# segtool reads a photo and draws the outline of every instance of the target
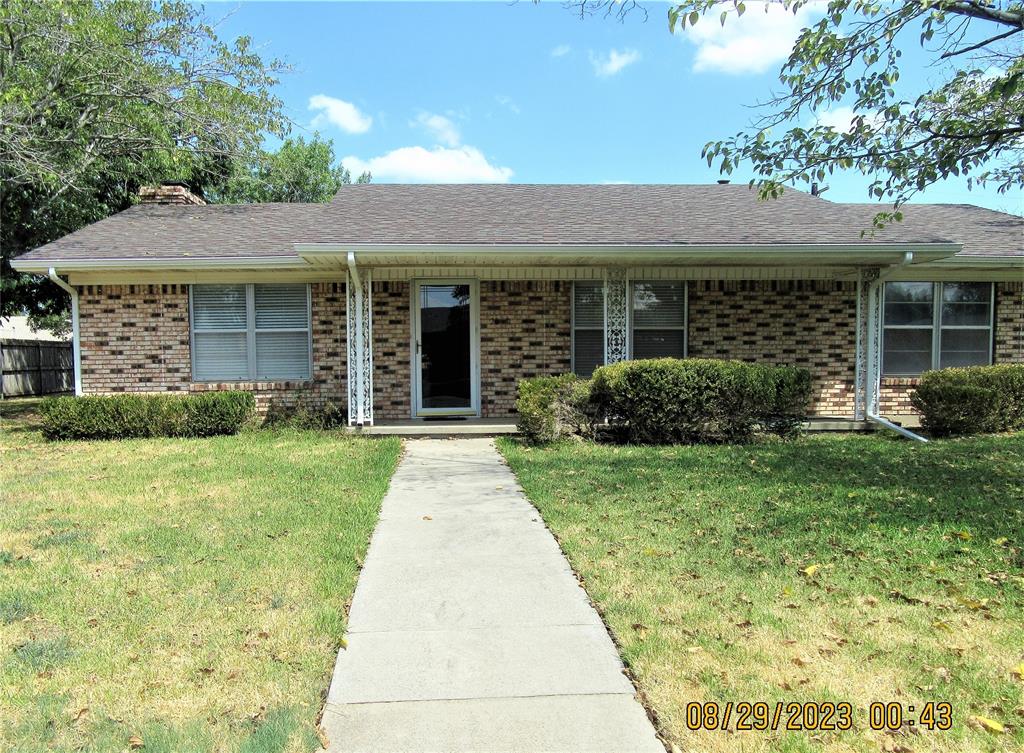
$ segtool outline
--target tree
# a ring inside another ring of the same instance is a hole
[[[341,186],[352,183],[350,171],[340,165],[336,165],[332,143],[320,139],[318,134],[307,142],[302,137],[286,140],[277,152],[263,152],[255,163],[240,162],[222,186],[209,189],[205,195],[208,201],[227,203],[293,202],[329,202]],[[364,173],[356,179],[356,183],[368,183],[371,179],[370,173]]]
[[[819,183],[836,170],[855,169],[871,177],[871,198],[893,202],[893,211],[878,214],[876,225],[900,218],[899,205],[931,185],[948,177],[963,176],[971,184],[994,184],[1001,193],[1024,185],[1024,61],[1021,55],[1024,7],[1020,0],[913,0],[883,3],[876,0],[830,0],[827,5],[809,0],[771,0],[757,4],[766,11],[772,4],[793,12],[818,9],[823,16],[801,32],[779,74],[783,90],[761,105],[763,114],[752,126],[728,138],[707,143],[702,155],[728,175],[742,165],[751,166],[762,196],[777,196],[785,183]],[[668,14],[670,31],[705,22],[727,24],[748,10],[743,0],[686,0],[671,7]],[[905,91],[901,80],[902,50],[917,43],[932,55],[931,85],[919,91]],[[848,129],[836,129],[818,120],[825,111],[845,104],[855,113]],[[571,4],[582,13],[612,6],[586,0]]]
[[[224,180],[238,160],[254,159],[267,133],[284,136],[290,126],[273,91],[284,65],[276,61],[264,61],[244,36],[229,44],[221,40],[197,8],[180,1],[144,2],[133,0],[0,0],[0,179],[4,188],[0,208],[0,316],[26,310],[35,321],[62,314],[67,308],[66,295],[46,280],[13,272],[8,261],[16,255],[129,206],[138,186],[164,179],[184,179],[197,188]]]

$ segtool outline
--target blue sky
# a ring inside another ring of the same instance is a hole
[[[722,177],[699,156],[703,144],[745,128],[757,114],[750,106],[768,97],[777,86],[777,71],[800,25],[789,17],[747,13],[754,23],[738,26],[702,21],[690,37],[669,34],[663,4],[647,3],[648,21],[637,11],[623,23],[598,17],[581,20],[558,3],[535,4],[526,0],[518,3],[426,3],[256,2],[206,3],[207,15],[220,21],[221,37],[251,36],[263,55],[282,58],[294,66],[278,90],[291,117],[304,129],[334,141],[335,152],[354,173],[370,168],[376,182],[559,182],[708,183]],[[999,195],[993,190],[968,190],[965,181],[950,181],[919,196],[920,201],[973,203],[1021,213],[1022,195]],[[838,201],[867,201],[867,179],[853,172],[830,178],[827,198]],[[932,78],[924,53],[911,49],[905,57],[904,82],[912,86]],[[750,173],[738,172],[730,179],[744,183]]]

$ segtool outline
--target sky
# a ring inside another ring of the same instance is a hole
[[[225,40],[248,34],[263,56],[280,58],[293,66],[277,90],[300,136],[317,132],[334,143],[335,154],[354,174],[371,170],[374,182],[652,183],[710,183],[724,177],[701,157],[702,146],[748,127],[760,113],[754,106],[779,89],[777,73],[807,15],[748,13],[724,28],[707,18],[686,35],[668,33],[665,4],[645,3],[647,17],[635,10],[623,22],[599,16],[583,19],[558,3],[522,2],[374,3],[326,2],[206,2],[204,7]],[[919,195],[915,201],[972,203],[1021,214],[1024,210],[1022,194],[1000,195],[993,189],[968,189],[965,180],[950,180]],[[869,178],[849,171],[827,179],[826,199],[867,202]],[[911,45],[904,57],[903,84],[911,88],[936,78],[925,54]],[[826,122],[849,123],[849,110],[821,113]],[[752,175],[740,169],[728,178],[745,183]]]

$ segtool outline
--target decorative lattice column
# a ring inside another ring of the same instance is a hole
[[[605,270],[605,363],[610,364],[628,359],[628,280],[627,269],[620,267],[612,267]]]
[[[356,280],[350,271],[346,281],[347,380],[349,424],[373,425],[373,419],[372,274],[371,270],[363,270]]]
[[[857,316],[855,388],[855,419],[864,420],[867,413],[877,415],[879,407],[879,397],[881,366],[882,310],[882,284],[879,280],[880,274],[879,268],[861,268],[858,274],[857,297]]]

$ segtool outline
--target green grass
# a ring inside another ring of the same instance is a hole
[[[1024,660],[1024,434],[917,444],[882,436],[821,436],[741,447],[621,447],[574,443],[534,449],[505,438],[499,445],[532,501],[538,506],[616,637],[623,656],[668,740],[686,751],[1017,751],[1024,745],[1024,684],[1013,672]],[[689,701],[851,701],[855,728],[845,733],[689,731],[684,714]],[[953,730],[887,734],[867,729],[867,707],[871,701],[894,701],[920,709],[924,701],[950,701],[954,715]],[[974,715],[1004,724],[1003,734],[980,730]]]
[[[264,431],[214,439],[47,443],[36,430],[32,401],[0,401],[0,596],[0,751],[84,750],[93,753],[128,750],[132,736],[142,739],[145,753],[311,751],[319,746],[316,723],[346,622],[347,607],[382,498],[401,449],[398,440],[355,439],[333,432]]]

